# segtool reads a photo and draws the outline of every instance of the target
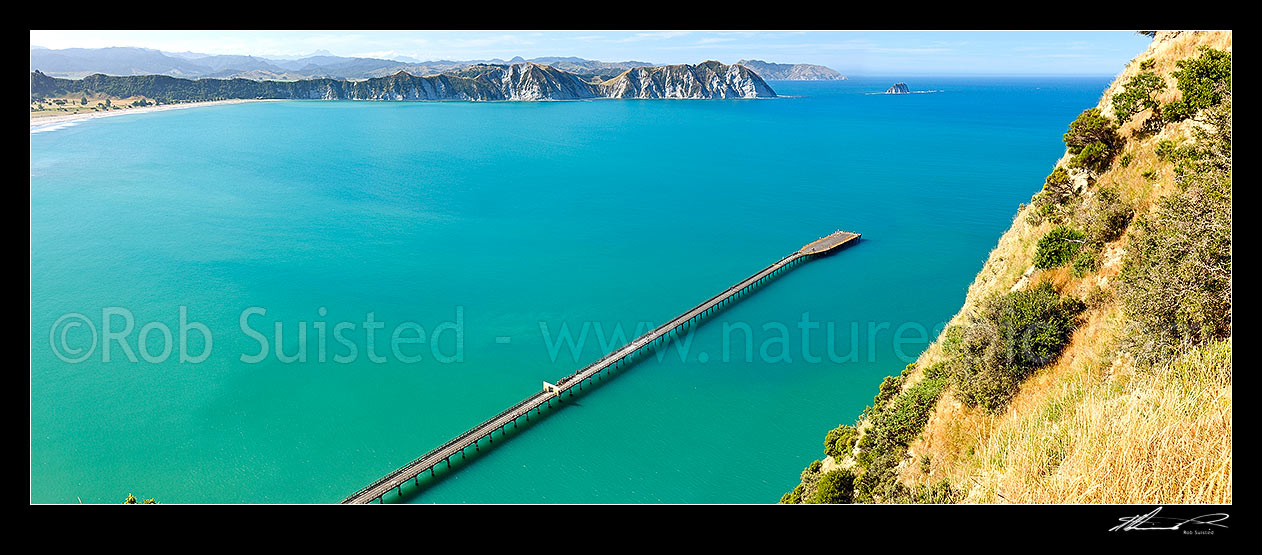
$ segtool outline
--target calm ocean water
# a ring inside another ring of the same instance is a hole
[[[991,247],[1064,150],[1059,138],[1074,116],[1095,102],[1110,78],[919,78],[909,86],[945,92],[903,96],[865,95],[888,87],[892,79],[770,84],[786,98],[738,101],[611,101],[527,103],[410,103],[282,102],[241,104],[104,118],[31,135],[31,502],[119,502],[129,493],[166,502],[334,502],[622,343],[613,333],[661,323],[818,237],[840,228],[864,234],[858,246],[800,267],[668,347],[512,437],[403,498],[419,503],[772,503],[796,484],[801,468],[822,455],[824,432],[854,419],[870,403],[883,376],[900,372],[954,312]],[[285,362],[298,352],[304,328],[306,361]]]

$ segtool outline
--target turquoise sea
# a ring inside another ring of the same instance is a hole
[[[1111,77],[917,78],[909,87],[943,93],[877,96],[896,79],[769,83],[783,98],[758,100],[478,103],[258,102],[102,118],[30,135],[31,501],[37,503],[120,502],[129,494],[170,503],[332,503],[592,360],[649,324],[663,322],[820,236],[842,229],[863,233],[860,245],[803,265],[701,326],[679,343],[604,382],[518,433],[404,494],[402,501],[427,503],[773,503],[797,483],[800,469],[822,455],[824,432],[859,416],[884,376],[901,372],[960,305],[971,280],[1022,202],[1029,200],[1064,149],[1059,137],[1078,112],[1095,104]],[[298,352],[304,329],[306,361],[285,362]],[[577,355],[557,338],[568,329]]]

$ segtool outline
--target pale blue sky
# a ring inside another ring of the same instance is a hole
[[[172,52],[190,51],[211,54],[247,54],[268,57],[299,57],[322,49],[338,56],[464,60],[521,57],[571,56],[608,61],[636,60],[660,64],[691,63],[714,59],[730,64],[744,58],[784,63],[811,63],[825,65],[849,75],[1113,75],[1144,50],[1151,40],[1130,30],[1101,31],[606,31],[81,31],[32,31],[31,45],[57,49],[79,47],[136,46]]]

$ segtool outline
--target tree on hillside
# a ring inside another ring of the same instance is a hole
[[[1163,117],[1170,121],[1179,121],[1193,116],[1201,110],[1219,103],[1224,94],[1229,94],[1231,90],[1231,53],[1202,46],[1197,57],[1177,61],[1178,69],[1171,74],[1177,79],[1177,86],[1181,94],[1180,100],[1171,103],[1163,108]]]

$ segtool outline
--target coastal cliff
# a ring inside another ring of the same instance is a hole
[[[684,64],[631,69],[614,78],[600,84],[601,95],[610,98],[634,98],[647,99],[651,98],[698,99],[775,97],[775,93],[758,75],[748,68],[740,65],[725,65],[714,60],[695,65]]]
[[[530,62],[509,64],[480,64],[442,74],[417,76],[401,71],[392,75],[356,81],[321,79],[293,81],[255,81],[244,79],[203,79],[191,80],[159,75],[129,76],[90,75],[80,80],[54,78],[36,71],[31,73],[31,95],[34,103],[37,99],[97,94],[118,98],[140,97],[167,103],[231,99],[301,99],[403,101],[444,100],[484,101],[530,101],[605,98],[637,98],[710,99],[775,97],[775,92],[753,72],[741,66],[707,62],[700,64],[634,68],[600,84],[588,83],[576,75],[554,67]]]
[[[872,403],[852,425],[841,425],[824,435],[824,456],[801,471],[799,484],[781,498],[780,503],[1232,503],[1231,132],[1231,31],[1219,32],[1154,32],[1151,46],[1128,65],[1093,106],[1069,123],[1063,138],[1067,148],[1029,204],[1023,204],[969,288],[960,311],[915,362],[880,384]]]

